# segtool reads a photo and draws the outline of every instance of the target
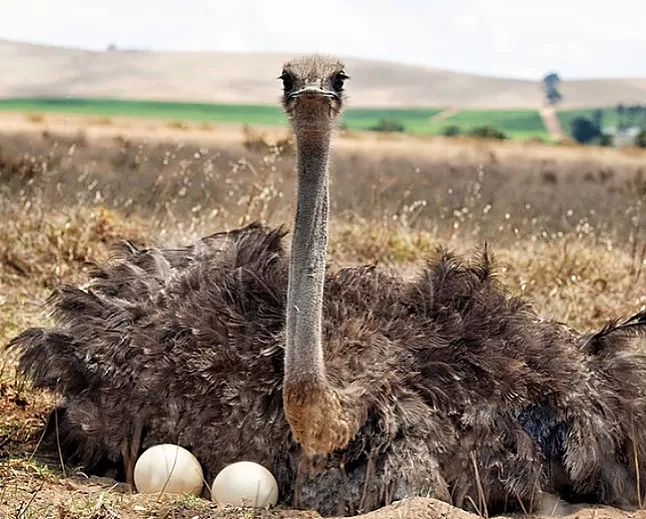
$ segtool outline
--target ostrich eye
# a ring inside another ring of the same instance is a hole
[[[286,92],[292,90],[294,86],[294,83],[292,75],[285,71],[283,71],[281,75],[280,74],[279,79],[281,79],[283,83],[283,87]]]
[[[345,80],[350,78],[343,72],[340,72],[333,76],[332,82],[332,86],[334,90],[338,91],[342,91],[344,86]]]

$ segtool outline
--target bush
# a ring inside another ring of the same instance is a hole
[[[614,145],[614,136],[609,134],[601,134],[599,140],[599,145],[602,146],[606,147],[610,147]]]
[[[8,155],[0,146],[0,184],[6,184],[12,181],[24,184],[42,178],[47,171],[47,167],[49,162],[48,157],[31,155],[26,153],[22,155],[12,156]],[[55,160],[51,158],[52,163],[58,164],[59,159]]]
[[[451,125],[444,127],[441,132],[443,136],[450,137],[454,137],[460,135],[462,132],[460,127],[456,125]]]
[[[582,144],[586,144],[600,136],[600,131],[593,121],[584,117],[576,117],[571,122],[571,134],[576,141]]]
[[[36,123],[43,123],[45,120],[45,116],[41,113],[29,113],[25,115],[25,117],[29,122]]]
[[[269,132],[261,132],[245,124],[243,127],[243,146],[250,151],[264,154],[273,153],[280,155],[284,154],[287,155],[294,153],[296,149],[296,145],[294,136],[290,134],[287,136]]]
[[[486,126],[475,127],[470,130],[468,135],[474,137],[503,140],[507,138],[505,134],[496,128],[489,125],[484,125]]]
[[[167,123],[167,127],[171,129],[187,130],[189,129],[189,125],[186,121],[180,120],[172,120]]]
[[[387,132],[405,132],[405,126],[400,122],[396,120],[392,119],[382,119],[377,122],[377,124],[368,129],[374,131]]]
[[[642,148],[646,148],[646,129],[642,129],[638,135],[636,136],[635,143],[638,146]]]

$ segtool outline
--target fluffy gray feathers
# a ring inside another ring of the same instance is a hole
[[[281,245],[285,231],[254,224],[234,231],[216,234],[182,250],[140,249],[126,242],[111,261],[94,267],[86,290],[65,285],[54,292],[50,302],[58,326],[27,330],[10,343],[20,351],[19,369],[37,386],[54,390],[64,397],[56,412],[57,435],[51,426],[43,449],[55,449],[59,439],[66,461],[97,473],[122,464],[124,448],[141,438],[141,450],[160,442],[175,442],[193,451],[210,479],[228,463],[244,459],[262,463],[276,476],[283,504],[316,509],[324,515],[355,514],[413,494],[432,495],[466,508],[481,503],[476,483],[481,482],[488,512],[538,507],[544,493],[623,506],[637,504],[635,459],[646,459],[646,359],[630,350],[633,335],[643,330],[643,313],[593,334],[580,335],[562,325],[540,319],[525,300],[509,296],[497,282],[486,250],[467,261],[441,249],[412,282],[371,267],[356,267],[326,273],[323,331],[325,365],[331,381],[339,387],[350,387],[368,403],[364,424],[347,448],[324,457],[303,458],[284,417],[282,400],[284,332],[288,261]]]

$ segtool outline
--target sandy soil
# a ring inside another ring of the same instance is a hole
[[[562,129],[554,106],[542,106],[540,112],[541,117],[550,137],[557,142],[563,139],[565,135]]]
[[[222,505],[201,499],[173,496],[150,496],[131,493],[124,485],[107,478],[75,476],[42,483],[37,491],[31,493],[34,497],[31,503],[32,510],[38,510],[37,518],[62,517],[71,519],[91,517],[95,519],[150,519],[155,518],[194,519],[250,519],[254,518],[275,519],[320,519],[321,515],[314,511],[300,510],[291,510],[281,506],[268,510],[241,509]],[[358,519],[475,519],[481,517],[432,498],[413,497],[365,514],[354,516]],[[543,512],[529,516],[538,519],[556,517],[567,519],[646,519],[646,510],[624,511],[604,506],[571,505],[560,501],[554,501]],[[519,519],[527,516],[522,513],[496,517]],[[330,519],[344,519],[339,517]]]
[[[234,508],[202,499],[182,496],[162,496],[131,493],[125,485],[107,478],[72,476],[56,480],[43,481],[34,488],[16,485],[16,491],[24,495],[24,501],[29,503],[32,516],[41,519],[53,518],[80,519],[150,519],[154,518],[195,519],[250,519],[254,518],[275,519],[320,519],[321,515],[314,511],[302,510],[291,510],[282,506],[269,510],[258,510]],[[481,517],[432,498],[413,497],[365,514],[354,516],[358,519],[475,519]],[[554,500],[542,512],[529,516],[538,519],[556,517],[568,519],[646,519],[646,510],[624,511],[605,506],[574,505]],[[512,514],[498,517],[518,519],[528,516],[523,514]],[[22,485],[35,485],[32,481]],[[4,510],[0,502],[0,514]],[[6,480],[9,486],[13,481]],[[3,487],[0,483],[0,494]]]

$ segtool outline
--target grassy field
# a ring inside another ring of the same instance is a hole
[[[593,120],[595,109],[579,109],[577,110],[558,111],[558,118],[565,132],[569,132],[571,121],[577,117],[584,117]],[[602,122],[603,126],[617,126],[619,119],[615,108],[604,108],[602,111]]]
[[[68,98],[70,99],[46,99],[8,99],[0,100],[0,110],[11,111],[19,111],[35,113],[62,113],[105,116],[127,116],[179,120],[247,123],[252,124],[284,125],[286,121],[284,114],[277,106],[231,105],[221,104],[166,102]]]
[[[57,113],[80,114],[109,117],[114,116],[128,116],[167,119],[178,121],[225,122],[284,126],[287,120],[279,106],[209,104],[205,103],[192,103],[69,98],[71,99],[0,99],[0,110],[36,113]],[[441,109],[350,109],[343,115],[342,122],[349,130],[368,130],[384,119],[396,120],[404,125],[406,132],[418,134],[439,134],[446,126],[457,125],[464,132],[478,126],[489,125],[496,127],[511,138],[524,139],[535,137],[548,138],[537,110],[476,110],[462,111],[441,121],[431,121],[432,117],[442,111]],[[567,132],[572,118],[579,115],[590,116],[593,110],[559,111],[561,123]],[[617,121],[615,109],[605,109],[604,124],[613,124]]]
[[[538,110],[519,110],[497,111],[482,110],[478,111],[473,110],[469,111],[459,112],[443,121],[431,124],[432,131],[428,133],[439,133],[445,127],[449,125],[455,125],[459,127],[464,131],[468,131],[476,127],[488,125],[496,128],[512,138],[526,138],[535,137],[548,138],[544,126]]]
[[[87,260],[107,258],[109,245],[124,237],[149,244],[173,245],[257,219],[273,225],[293,221],[294,155],[267,149],[160,140],[144,142],[121,136],[94,141],[81,136],[34,133],[2,136],[0,155],[0,386],[0,517],[69,519],[226,517],[231,518],[274,517],[313,518],[317,515],[227,509],[201,499],[131,495],[113,481],[89,477],[70,469],[64,475],[57,464],[47,464],[33,455],[55,395],[31,389],[15,374],[13,357],[1,349],[8,340],[27,327],[46,321],[41,306],[58,283],[84,283]],[[383,145],[361,151],[339,146],[334,152],[331,189],[332,217],[330,243],[330,267],[375,261],[408,272],[441,243],[465,252],[487,241],[498,262],[499,275],[512,293],[527,296],[545,316],[563,321],[579,329],[599,328],[608,318],[630,315],[646,305],[646,277],[643,272],[646,254],[646,183],[642,167],[646,153],[631,155],[616,150],[441,139],[436,142],[410,139],[406,153],[388,155]],[[448,512],[445,504],[430,515],[431,505],[414,506],[408,512],[392,508],[370,516],[375,519],[437,517]],[[580,519],[596,518],[597,510],[578,510]],[[448,513],[457,519],[470,516],[452,508]],[[631,518],[615,510],[613,518]],[[421,154],[430,147],[434,154]]]
[[[31,113],[61,113],[91,115],[107,117],[116,116],[127,116],[166,119],[177,121],[223,122],[284,126],[286,122],[284,114],[278,106],[212,104],[204,103],[140,101],[102,99],[81,99],[77,98],[61,99],[34,98],[30,99],[0,99],[0,111],[15,111]],[[538,138],[547,139],[547,134],[537,110],[475,110],[461,111],[441,121],[431,121],[443,109],[376,109],[362,108],[354,109],[350,107],[343,116],[342,122],[349,130],[369,130],[385,118],[403,123],[406,132],[416,134],[439,134],[445,127],[454,125],[466,132],[476,127],[487,125],[494,126],[511,138],[518,139]],[[583,116],[591,119],[594,109],[580,110],[559,110],[558,116],[564,131],[569,133],[570,123],[575,117]],[[615,108],[605,108],[603,112],[603,125],[617,125],[618,119]]]
[[[104,116],[124,116],[143,117],[178,120],[213,122],[227,122],[253,124],[283,125],[287,122],[283,111],[277,106],[211,104],[203,103],[184,103],[168,102],[86,99],[0,99],[0,110],[36,113],[62,113]],[[349,109],[343,116],[342,122],[351,130],[366,130],[378,123],[379,119],[394,119],[404,123],[408,132],[429,133],[433,127],[428,121],[434,115],[440,113],[441,109]]]

